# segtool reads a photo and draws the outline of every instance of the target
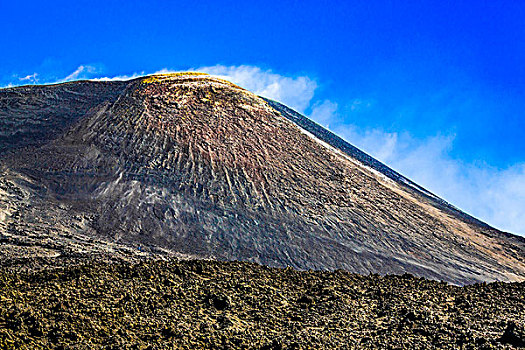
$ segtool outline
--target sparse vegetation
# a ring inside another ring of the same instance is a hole
[[[148,76],[142,80],[142,83],[149,84],[149,83],[160,82],[166,79],[173,78],[173,77],[190,76],[204,76],[208,75],[207,73],[195,72],[178,72],[174,73],[158,74]]]

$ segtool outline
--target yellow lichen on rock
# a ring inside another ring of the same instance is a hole
[[[207,73],[197,72],[176,72],[178,73],[173,73],[157,74],[148,76],[140,81],[144,84],[148,84],[161,82],[169,80],[173,78],[191,77],[194,78],[204,78],[204,80],[208,80],[216,82],[227,85],[236,89],[243,90],[241,91],[248,92],[247,90],[227,80],[218,77],[212,76]]]
[[[156,82],[160,82],[167,79],[175,77],[188,76],[199,76],[208,75],[207,73],[195,72],[178,72],[174,73],[171,73],[157,74],[149,76],[142,80],[142,83],[148,84]]]

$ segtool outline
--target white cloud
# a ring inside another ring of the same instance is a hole
[[[499,169],[484,163],[466,163],[451,156],[455,135],[444,136],[440,135],[423,139],[417,139],[406,133],[389,133],[378,129],[360,130],[351,125],[340,125],[334,131],[352,144],[361,149],[455,206],[499,229],[525,236],[525,163],[514,165],[504,169]]]
[[[281,102],[294,109],[300,112],[304,112],[309,107],[315,91],[317,87],[317,83],[312,79],[306,76],[298,76],[294,77],[286,76],[275,73],[270,70],[264,70],[258,67],[248,65],[232,66],[214,65],[216,66],[201,67],[194,70],[204,72],[230,81],[259,95]]]
[[[98,81],[123,81],[138,78],[145,75],[144,71],[140,73],[134,73],[130,75],[122,75],[111,77],[105,77],[93,78],[89,80]]]
[[[336,121],[340,118],[337,112],[338,104],[329,100],[325,100],[321,102],[319,101],[314,103],[310,114],[310,118],[314,120],[318,123],[328,128],[332,122]]]
[[[163,74],[176,73],[181,72],[183,71],[177,70],[173,70],[165,68],[163,68],[163,69],[155,71],[153,74]]]
[[[300,112],[304,112],[310,105],[318,84],[312,79],[306,76],[298,76],[294,77],[286,76],[275,73],[270,70],[264,70],[258,67],[248,65],[232,66],[217,65],[190,69],[189,71],[203,72],[232,82],[258,95],[279,101]],[[126,80],[144,76],[145,72],[122,76],[95,78],[90,80],[108,81],[113,80]],[[77,70],[64,79],[63,81],[74,80],[90,66],[80,66]],[[151,74],[163,74],[181,72],[180,70],[172,70],[166,67]],[[329,105],[323,105],[326,109]],[[330,103],[330,101],[324,101]]]
[[[34,83],[38,82],[38,73],[35,72],[35,73],[28,75],[24,77],[19,78],[20,81],[28,81]]]
[[[65,78],[61,81],[69,81],[87,77],[89,75],[96,73],[97,71],[96,67],[88,65],[80,65],[75,71],[70,74]]]
[[[50,84],[61,83],[81,79],[88,79],[94,75],[98,73],[98,69],[92,65],[80,65],[72,73],[68,74],[65,78],[59,79],[45,74],[41,75],[38,73],[34,73],[23,77],[19,77],[18,80],[22,82],[26,82],[30,84]],[[11,87],[15,85],[9,83],[7,87]],[[94,79],[97,80],[104,80],[105,78]],[[14,75],[15,79],[18,75]]]
[[[203,72],[229,81],[242,87],[258,95],[266,97],[283,103],[300,112],[304,112],[310,105],[318,84],[314,80],[306,76],[296,76],[294,77],[282,75],[275,73],[271,70],[264,70],[259,67],[247,65],[231,66],[215,65],[189,69],[189,71]],[[164,68],[153,74],[162,74],[180,72],[175,70]]]
[[[453,204],[492,225],[504,230],[525,235],[525,224],[523,220],[525,216],[525,164],[517,164],[505,169],[498,169],[483,163],[466,163],[452,158],[447,150],[451,148],[451,139],[441,138],[420,141],[419,145],[412,147],[410,152],[404,155],[394,152],[389,163],[415,181]]]

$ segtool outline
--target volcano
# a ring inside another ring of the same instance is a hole
[[[38,266],[44,263],[58,264],[76,259],[125,260],[168,257],[247,261],[275,267],[322,270],[343,269],[353,273],[411,274],[461,285],[481,281],[521,281],[525,279],[525,239],[497,230],[459,210],[310,120],[280,103],[260,97],[225,80],[199,73],[178,73],[144,77],[127,81],[80,81],[53,85],[13,87],[0,90],[0,258],[4,266]]]

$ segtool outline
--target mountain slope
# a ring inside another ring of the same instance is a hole
[[[496,230],[461,212],[312,122],[281,105],[261,98],[226,81],[198,74],[154,75],[125,82],[78,82],[52,86],[3,89],[0,94],[1,174],[0,187],[2,254],[15,265],[29,256],[45,259],[98,255],[104,258],[129,258],[151,254],[252,261],[272,266],[291,266],[302,269],[340,269],[361,273],[409,273],[460,284],[488,280],[522,280],[525,276],[525,244],[523,239]]]

